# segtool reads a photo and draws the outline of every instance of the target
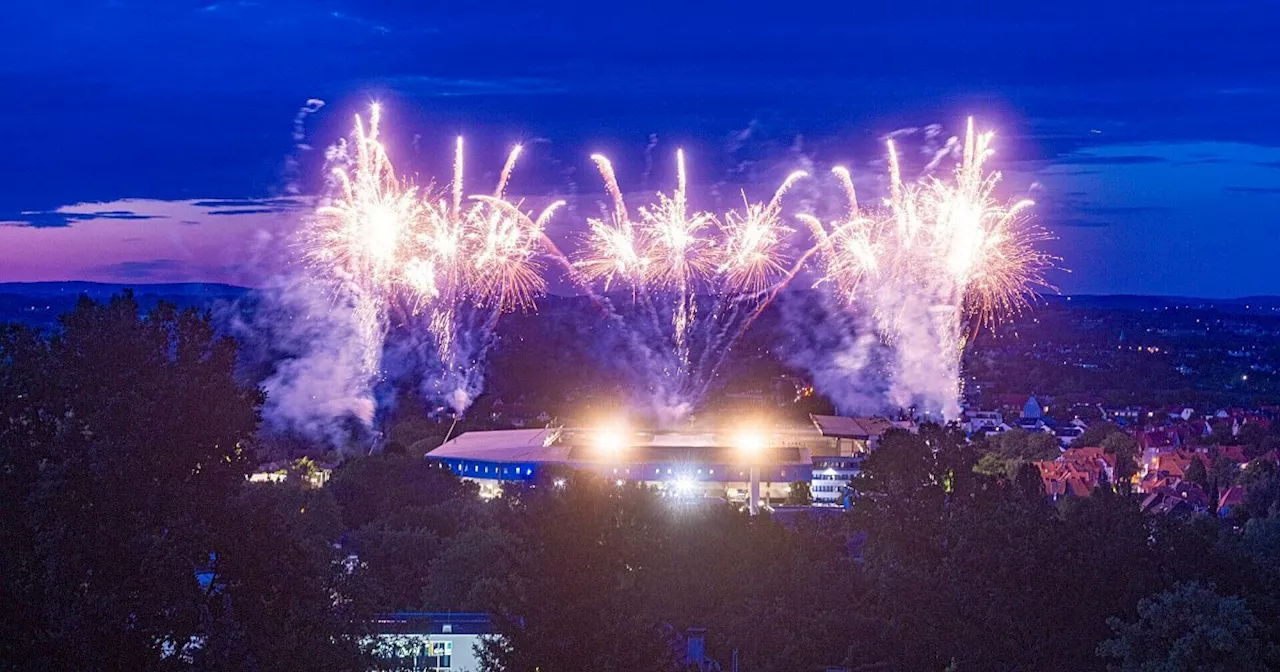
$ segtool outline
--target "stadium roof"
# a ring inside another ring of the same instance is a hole
[[[577,431],[540,428],[532,429],[470,431],[455,437],[427,454],[428,458],[503,463],[567,463],[579,464],[617,462],[636,464],[687,463],[741,464],[745,460],[740,451],[732,446],[717,444],[710,435],[688,434],[653,434],[637,433],[621,454],[602,459],[598,448],[583,440]],[[809,450],[793,446],[767,446],[754,459],[763,465],[808,464]]]
[[[451,439],[428,454],[431,458],[453,458],[483,461],[506,462],[539,461],[544,462],[566,461],[569,451],[569,446],[550,441],[553,430],[549,428],[469,431]]]
[[[886,418],[878,417],[869,417],[859,418],[810,414],[810,418],[821,434],[826,437],[839,438],[861,439],[865,440],[882,435],[889,429],[897,427],[906,428],[906,424],[896,423]]]

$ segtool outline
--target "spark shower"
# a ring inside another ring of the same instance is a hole
[[[372,387],[384,376],[383,355],[392,316],[416,332],[424,363],[422,390],[455,413],[462,414],[483,388],[485,361],[502,313],[534,309],[547,290],[546,269],[556,264],[581,293],[588,294],[639,363],[635,389],[662,423],[686,418],[708,391],[725,356],[761,312],[791,283],[802,277],[824,293],[839,312],[866,314],[878,344],[896,354],[887,374],[897,380],[884,406],[924,405],[928,411],[954,418],[959,409],[960,356],[968,336],[1023,311],[1046,284],[1045,273],[1057,260],[1036,248],[1049,235],[1027,219],[1031,201],[1004,202],[994,196],[1001,174],[987,169],[993,133],[977,133],[970,118],[964,136],[947,144],[955,172],[904,181],[896,147],[889,141],[889,194],[880,200],[859,199],[850,171],[840,166],[831,170],[843,193],[844,211],[826,221],[805,212],[787,214],[787,192],[797,181],[814,178],[802,172],[791,173],[767,202],[752,202],[743,194],[741,207],[719,215],[690,207],[684,152],[675,152],[676,185],[632,209],[606,156],[592,155],[610,202],[600,217],[590,218],[567,255],[546,235],[546,226],[564,204],[559,200],[536,214],[505,195],[522,149],[513,148],[492,191],[472,193],[464,186],[464,142],[456,139],[452,178],[445,187],[409,181],[397,174],[382,135],[380,110],[375,104],[367,121],[357,116],[352,138],[330,149],[331,191],[302,230],[302,252],[311,280],[325,288],[334,310],[347,311],[359,346],[355,361],[364,385]]]

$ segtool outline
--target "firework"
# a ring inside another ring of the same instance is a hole
[[[350,167],[334,167],[332,176],[337,185],[337,194],[330,203],[318,208],[308,247],[308,257],[313,263],[326,267],[331,274],[351,281],[371,293],[392,291],[403,278],[401,274],[406,255],[413,255],[415,230],[425,210],[415,186],[399,179],[379,138],[380,110],[376,104],[371,111],[368,131],[359,115],[355,119],[354,154]]]
[[[947,276],[966,317],[972,319],[975,327],[993,327],[1001,320],[1026,308],[1034,297],[1036,287],[1048,287],[1044,273],[1055,264],[1056,259],[1036,249],[1036,245],[1050,238],[1047,232],[1027,221],[1026,210],[1035,203],[1030,200],[1020,200],[1010,204],[1001,203],[992,196],[1002,176],[999,172],[986,172],[984,163],[993,153],[990,146],[994,133],[975,134],[971,117],[967,123],[962,158],[956,169],[954,183],[933,178],[921,194],[931,227],[931,245],[936,269]]]
[[[305,237],[306,257],[319,275],[333,279],[351,303],[367,346],[365,368],[372,377],[378,375],[382,341],[388,327],[388,310],[401,305],[411,317],[424,313],[440,365],[455,372],[477,364],[484,350],[473,352],[460,344],[490,341],[476,333],[492,329],[500,313],[516,309],[530,309],[546,287],[539,258],[546,223],[562,202],[554,203],[535,217],[503,196],[522,149],[517,145],[508,156],[492,195],[467,197],[464,185],[464,141],[456,139],[452,179],[447,194],[431,195],[431,186],[421,188],[398,177],[380,137],[380,108],[374,104],[367,127],[357,115],[351,152],[341,145],[335,153],[342,163],[332,172],[336,195],[319,209]]]
[[[814,249],[819,253],[823,268],[817,284],[827,283],[837,289],[837,293],[842,300],[853,303],[857,297],[857,291],[864,278],[878,274],[884,250],[880,223],[859,210],[856,191],[850,174],[846,168],[838,166],[831,171],[840,182],[846,198],[845,213],[833,223],[830,232],[818,218],[807,214],[796,215],[798,219],[807,224],[812,237],[816,242]]]
[[[611,163],[606,157],[596,154],[591,157],[596,164],[605,182],[606,190],[613,200],[614,207],[607,220],[602,218],[589,218],[588,252],[582,260],[575,264],[590,281],[602,281],[606,292],[618,279],[636,287],[642,284],[647,270],[646,246],[637,236],[637,228],[631,221]]]
[[[865,317],[895,361],[890,384],[890,401],[901,407],[919,402],[949,418],[958,413],[961,356],[968,340],[978,329],[989,328],[1028,307],[1038,288],[1048,287],[1044,275],[1057,259],[1035,249],[1049,234],[1028,220],[1029,199],[1006,203],[994,197],[1002,175],[985,167],[991,152],[992,133],[976,134],[970,118],[962,141],[951,140],[929,168],[959,148],[960,152],[954,174],[905,182],[896,145],[888,142],[888,197],[877,207],[861,208],[849,172],[839,167],[833,171],[845,191],[847,206],[829,225],[811,216],[799,216],[809,227],[820,267],[817,284],[833,288],[833,295]]]
[[[788,176],[767,204],[751,204],[743,192],[744,208],[742,212],[732,211],[726,214],[722,228],[724,243],[719,270],[731,291],[750,293],[762,292],[774,284],[785,272],[786,251],[785,247],[786,239],[794,231],[781,223],[781,202],[784,195],[796,181],[807,176],[803,171],[797,171]]]
[[[946,368],[956,372],[969,327],[991,327],[1027,307],[1056,260],[1036,249],[1049,235],[1026,218],[1031,201],[1002,202],[995,197],[1001,174],[987,169],[993,134],[976,132],[970,119],[963,140],[953,140],[928,168],[959,150],[954,174],[904,181],[897,146],[888,142],[888,196],[869,207],[861,203],[850,172],[840,166],[831,171],[845,198],[839,212],[826,220],[798,214],[814,245],[798,255],[790,248],[795,231],[784,222],[783,197],[805,173],[791,173],[766,203],[748,201],[721,216],[691,208],[684,152],[676,151],[676,187],[633,211],[628,208],[612,164],[604,156],[592,155],[611,203],[603,217],[589,218],[581,255],[570,262],[546,236],[546,225],[563,201],[534,214],[505,196],[522,151],[517,145],[507,157],[492,192],[470,196],[464,183],[465,144],[459,137],[454,146],[452,179],[445,188],[420,187],[398,176],[381,139],[381,111],[374,105],[367,121],[357,116],[353,138],[334,153],[343,163],[332,172],[333,196],[319,208],[307,235],[307,259],[345,295],[367,342],[366,369],[375,376],[392,308],[405,308],[404,324],[424,326],[444,378],[470,380],[488,349],[499,314],[532,308],[545,290],[543,254],[563,264],[620,326],[638,316],[643,322],[627,338],[656,373],[671,407],[688,408],[700,399],[731,346],[789,282],[816,260],[818,284],[829,288],[847,305],[866,306],[884,343],[907,350],[931,340]],[[626,319],[592,288],[628,287],[638,308]],[[466,400],[476,389],[466,381],[441,392]]]
[[[854,303],[862,298],[858,286],[872,277],[903,292],[929,295],[934,304],[955,305],[958,313],[978,326],[991,327],[1028,306],[1038,287],[1046,288],[1045,272],[1055,264],[1055,258],[1037,250],[1035,245],[1051,238],[1046,231],[1030,223],[1025,214],[1033,202],[1025,199],[1007,205],[993,196],[1002,174],[985,170],[985,162],[991,155],[992,133],[975,134],[972,119],[968,120],[961,156],[951,181],[933,177],[911,185],[902,180],[897,150],[892,140],[888,144],[889,170],[889,195],[882,209],[860,210],[850,174],[843,168],[833,169],[848,197],[845,214],[827,227],[812,216],[800,215],[815,239],[822,267],[819,282],[838,286],[840,298]]]
[[[646,280],[658,287],[672,289],[686,293],[715,269],[717,252],[714,241],[707,235],[718,223],[715,216],[706,212],[688,212],[687,181],[683,151],[677,150],[677,187],[671,196],[659,192],[657,203],[650,207],[642,207],[639,211],[645,232],[645,257],[648,262]]]
[[[795,273],[786,273],[787,240],[793,230],[782,223],[782,198],[796,181],[806,176],[804,172],[791,173],[767,203],[750,203],[744,195],[744,207],[723,217],[690,208],[684,152],[676,151],[677,179],[673,192],[657,194],[655,202],[637,209],[638,219],[632,220],[611,162],[601,155],[593,155],[613,207],[604,217],[587,219],[588,231],[579,259],[571,264],[590,293],[592,283],[599,283],[606,291],[618,285],[627,285],[648,323],[630,325],[605,301],[598,301],[618,326],[631,331],[628,340],[642,355],[658,380],[645,386],[666,397],[661,405],[686,411],[705,391],[725,353],[745,328],[766,291],[786,283]],[[660,316],[663,304],[670,306],[670,320]]]

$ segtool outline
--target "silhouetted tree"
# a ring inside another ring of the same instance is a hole
[[[1098,645],[1099,656],[1119,661],[1109,667],[1120,672],[1145,672],[1159,670],[1274,670],[1277,662],[1274,647],[1265,642],[1263,625],[1239,597],[1221,596],[1211,587],[1195,583],[1188,583],[1141,600],[1136,621],[1128,622],[1114,617],[1107,620],[1116,636]]]
[[[161,303],[145,317],[127,292],[102,305],[83,298],[48,336],[8,328],[0,344],[0,480],[5,502],[3,557],[0,588],[11,629],[2,640],[0,658],[19,669],[178,669],[203,661],[217,669],[217,660],[268,663],[277,651],[308,649],[312,665],[351,666],[355,650],[345,631],[313,619],[317,611],[266,608],[262,591],[274,585],[282,605],[310,604],[326,614],[335,595],[304,566],[289,588],[266,577],[304,543],[257,516],[258,507],[243,508],[241,497],[250,465],[247,456],[258,423],[259,393],[235,378],[235,344],[216,335],[208,317]],[[313,623],[293,633],[298,649],[257,636],[281,623]],[[239,632],[234,644],[224,633]]]
[[[1123,495],[1129,495],[1132,491],[1132,479],[1137,472],[1138,444],[1132,437],[1124,433],[1112,433],[1103,440],[1101,446],[1105,453],[1114,455],[1115,463],[1114,469],[1115,491]]]

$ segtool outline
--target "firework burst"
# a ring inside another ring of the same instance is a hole
[[[745,196],[742,210],[728,212],[723,218],[690,208],[684,152],[676,151],[677,179],[673,192],[656,194],[656,201],[637,210],[637,219],[632,219],[610,160],[600,155],[593,155],[613,207],[604,217],[588,219],[588,232],[578,259],[571,264],[589,292],[594,282],[607,291],[619,285],[628,286],[647,321],[644,325],[628,324],[603,297],[596,298],[621,328],[631,330],[629,341],[652,364],[648,367],[660,381],[646,386],[664,396],[663,405],[688,410],[703,395],[725,352],[748,322],[751,310],[765,292],[790,279],[786,269],[787,239],[793,230],[782,223],[782,197],[805,173],[795,172],[785,180],[768,203],[750,203]],[[669,319],[662,318],[663,306],[671,306]]]
[[[398,177],[380,137],[381,109],[373,105],[368,125],[357,115],[351,150],[341,145],[335,153],[341,165],[332,171],[335,195],[317,210],[313,223],[304,234],[305,256],[319,276],[332,279],[352,305],[367,347],[366,371],[376,378],[391,308],[405,308],[406,322],[423,313],[440,365],[465,379],[483,357],[484,347],[462,345],[489,342],[477,333],[492,330],[498,315],[507,311],[532,309],[546,288],[539,255],[547,222],[562,202],[554,203],[535,217],[504,198],[506,189],[522,149],[517,145],[508,157],[493,194],[467,197],[464,186],[464,144],[461,137],[456,140],[452,180],[446,193],[433,195],[430,183],[424,189]]]
[[[960,360],[966,342],[978,329],[994,327],[1029,306],[1039,288],[1049,288],[1044,275],[1058,260],[1036,249],[1050,235],[1027,219],[1031,201],[1002,202],[994,196],[1002,175],[985,167],[991,151],[992,133],[976,134],[970,118],[963,140],[948,142],[948,151],[961,151],[953,175],[905,182],[896,145],[888,142],[888,196],[879,207],[861,208],[849,173],[839,167],[834,171],[846,194],[846,209],[827,226],[814,217],[800,216],[811,231],[820,268],[817,284],[834,288],[833,294],[847,305],[864,309],[882,340],[900,358],[895,375],[906,381],[901,384],[911,392],[898,396],[903,406],[914,402],[922,388],[948,418],[958,412]]]

